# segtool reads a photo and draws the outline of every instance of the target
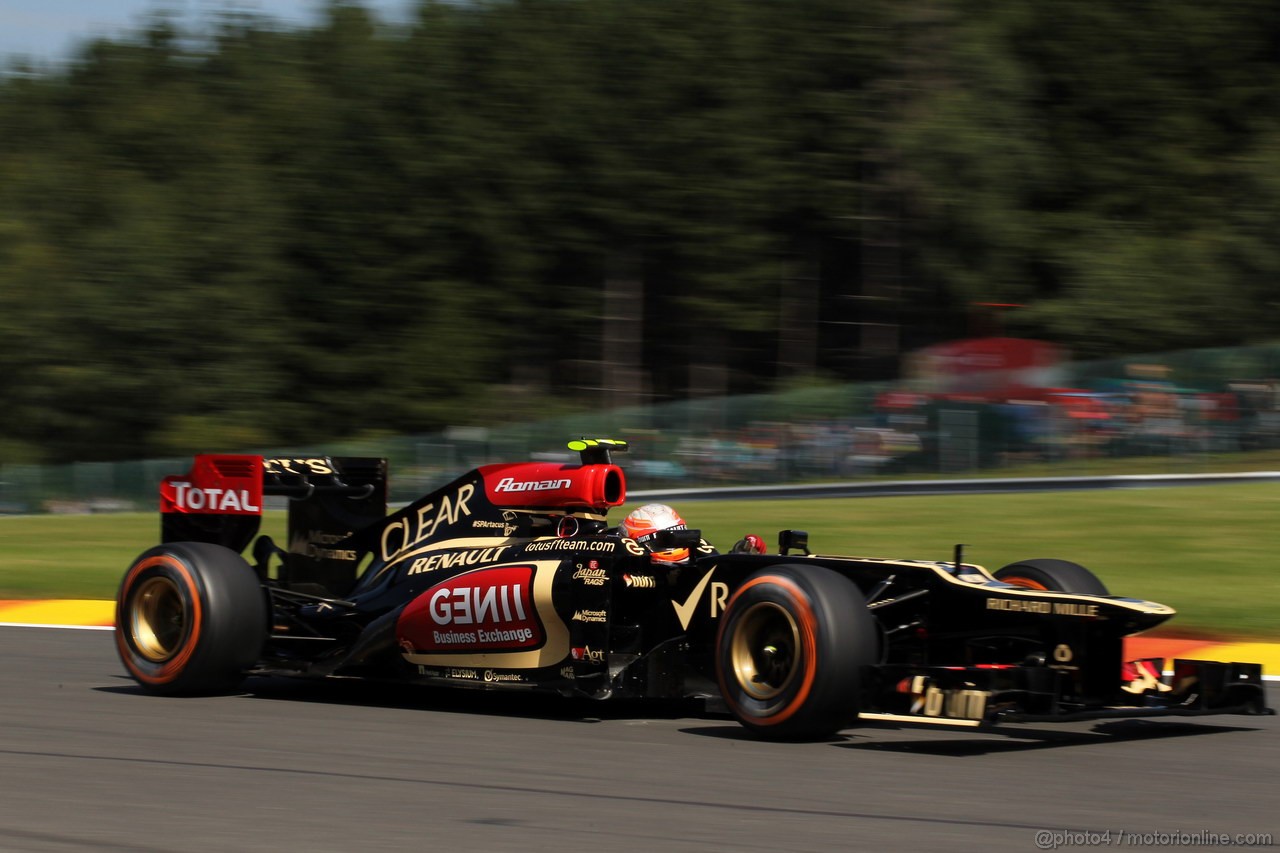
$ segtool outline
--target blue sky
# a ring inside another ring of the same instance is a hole
[[[138,27],[148,12],[160,9],[176,12],[180,21],[195,25],[207,20],[218,10],[233,9],[261,13],[291,23],[307,23],[315,20],[317,9],[323,8],[323,0],[0,0],[0,60],[21,53],[39,60],[57,61],[68,58],[78,42],[93,37],[118,37]],[[410,4],[408,0],[365,0],[364,4],[388,19],[399,17]]]

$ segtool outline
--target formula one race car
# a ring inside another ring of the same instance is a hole
[[[611,528],[605,516],[626,501],[624,471],[610,460],[626,443],[586,439],[569,443],[581,464],[525,463],[486,465],[387,515],[385,459],[200,455],[189,473],[161,483],[162,540],[128,568],[118,595],[116,643],[125,667],[140,684],[157,693],[199,693],[235,689],[248,675],[340,676],[508,690],[537,690],[592,697],[702,697],[726,709],[753,733],[779,739],[824,737],[861,719],[967,726],[1139,716],[1267,713],[1260,664],[1176,660],[1167,676],[1164,660],[1124,661],[1122,638],[1152,628],[1175,613],[1161,604],[1113,595],[1085,567],[1059,560],[1027,560],[991,573],[956,556],[948,561],[811,555],[805,532],[782,530],[777,553],[717,553],[695,530],[661,529],[643,543]],[[288,497],[288,548],[257,534],[265,496]],[[654,561],[654,551],[690,550],[683,564]]]

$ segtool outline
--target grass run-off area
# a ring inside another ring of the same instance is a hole
[[[1051,557],[1076,561],[1094,570],[1114,593],[1173,605],[1180,613],[1161,633],[1187,632],[1222,638],[1280,638],[1280,483],[1243,484],[1056,493],[795,500],[687,501],[677,507],[691,527],[702,528],[707,539],[724,551],[743,534],[756,533],[775,545],[778,529],[807,529],[814,553],[950,560],[956,543],[966,543],[965,560],[995,569],[1021,559]],[[159,540],[159,517],[155,514],[0,517],[0,599],[71,598],[113,599],[119,578],[133,557]],[[282,515],[270,514],[265,527],[281,542]],[[620,521],[625,508],[610,515]]]

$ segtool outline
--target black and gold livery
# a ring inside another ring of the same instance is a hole
[[[647,550],[609,526],[608,512],[626,501],[625,472],[612,459],[625,442],[584,438],[570,443],[580,462],[488,464],[388,515],[385,460],[347,457],[199,456],[189,474],[166,478],[161,487],[162,544],[143,553],[128,570],[119,589],[116,640],[121,659],[135,680],[160,693],[206,692],[234,687],[248,675],[345,676],[509,690],[538,690],[593,697],[701,697],[728,709],[744,726],[763,736],[784,739],[826,736],[861,719],[965,726],[1135,716],[1267,713],[1260,665],[1178,660],[1164,676],[1165,661],[1124,661],[1123,638],[1157,626],[1174,614],[1166,605],[1112,595],[1088,569],[1060,560],[1027,560],[992,573],[955,557],[939,561],[814,555],[803,531],[781,531],[777,553],[718,553],[694,531],[671,531],[661,548],[690,547],[688,564],[653,563]],[[265,499],[288,500],[287,543],[257,535]]]

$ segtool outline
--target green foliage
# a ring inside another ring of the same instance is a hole
[[[508,401],[555,399],[558,411],[597,404],[580,368],[602,358],[604,281],[622,274],[643,283],[643,366],[658,397],[681,397],[694,369],[710,368],[729,392],[754,392],[795,371],[840,380],[887,377],[857,352],[859,329],[888,321],[908,345],[964,333],[970,302],[1016,302],[1005,331],[1049,338],[1091,357],[1275,338],[1280,250],[1272,234],[1280,212],[1279,8],[1262,0],[993,5],[964,0],[752,2],[748,0],[497,0],[475,3],[421,1],[410,23],[386,26],[357,2],[331,2],[315,27],[288,29],[245,13],[225,12],[208,32],[182,33],[158,16],[132,39],[91,42],[67,69],[10,67],[0,81],[0,442],[4,454],[59,461],[134,457],[179,451],[198,441],[304,444],[380,430],[422,432],[447,424],[516,416]],[[812,362],[780,367],[780,334],[814,337]],[[801,277],[814,282],[805,320],[783,315]]]

